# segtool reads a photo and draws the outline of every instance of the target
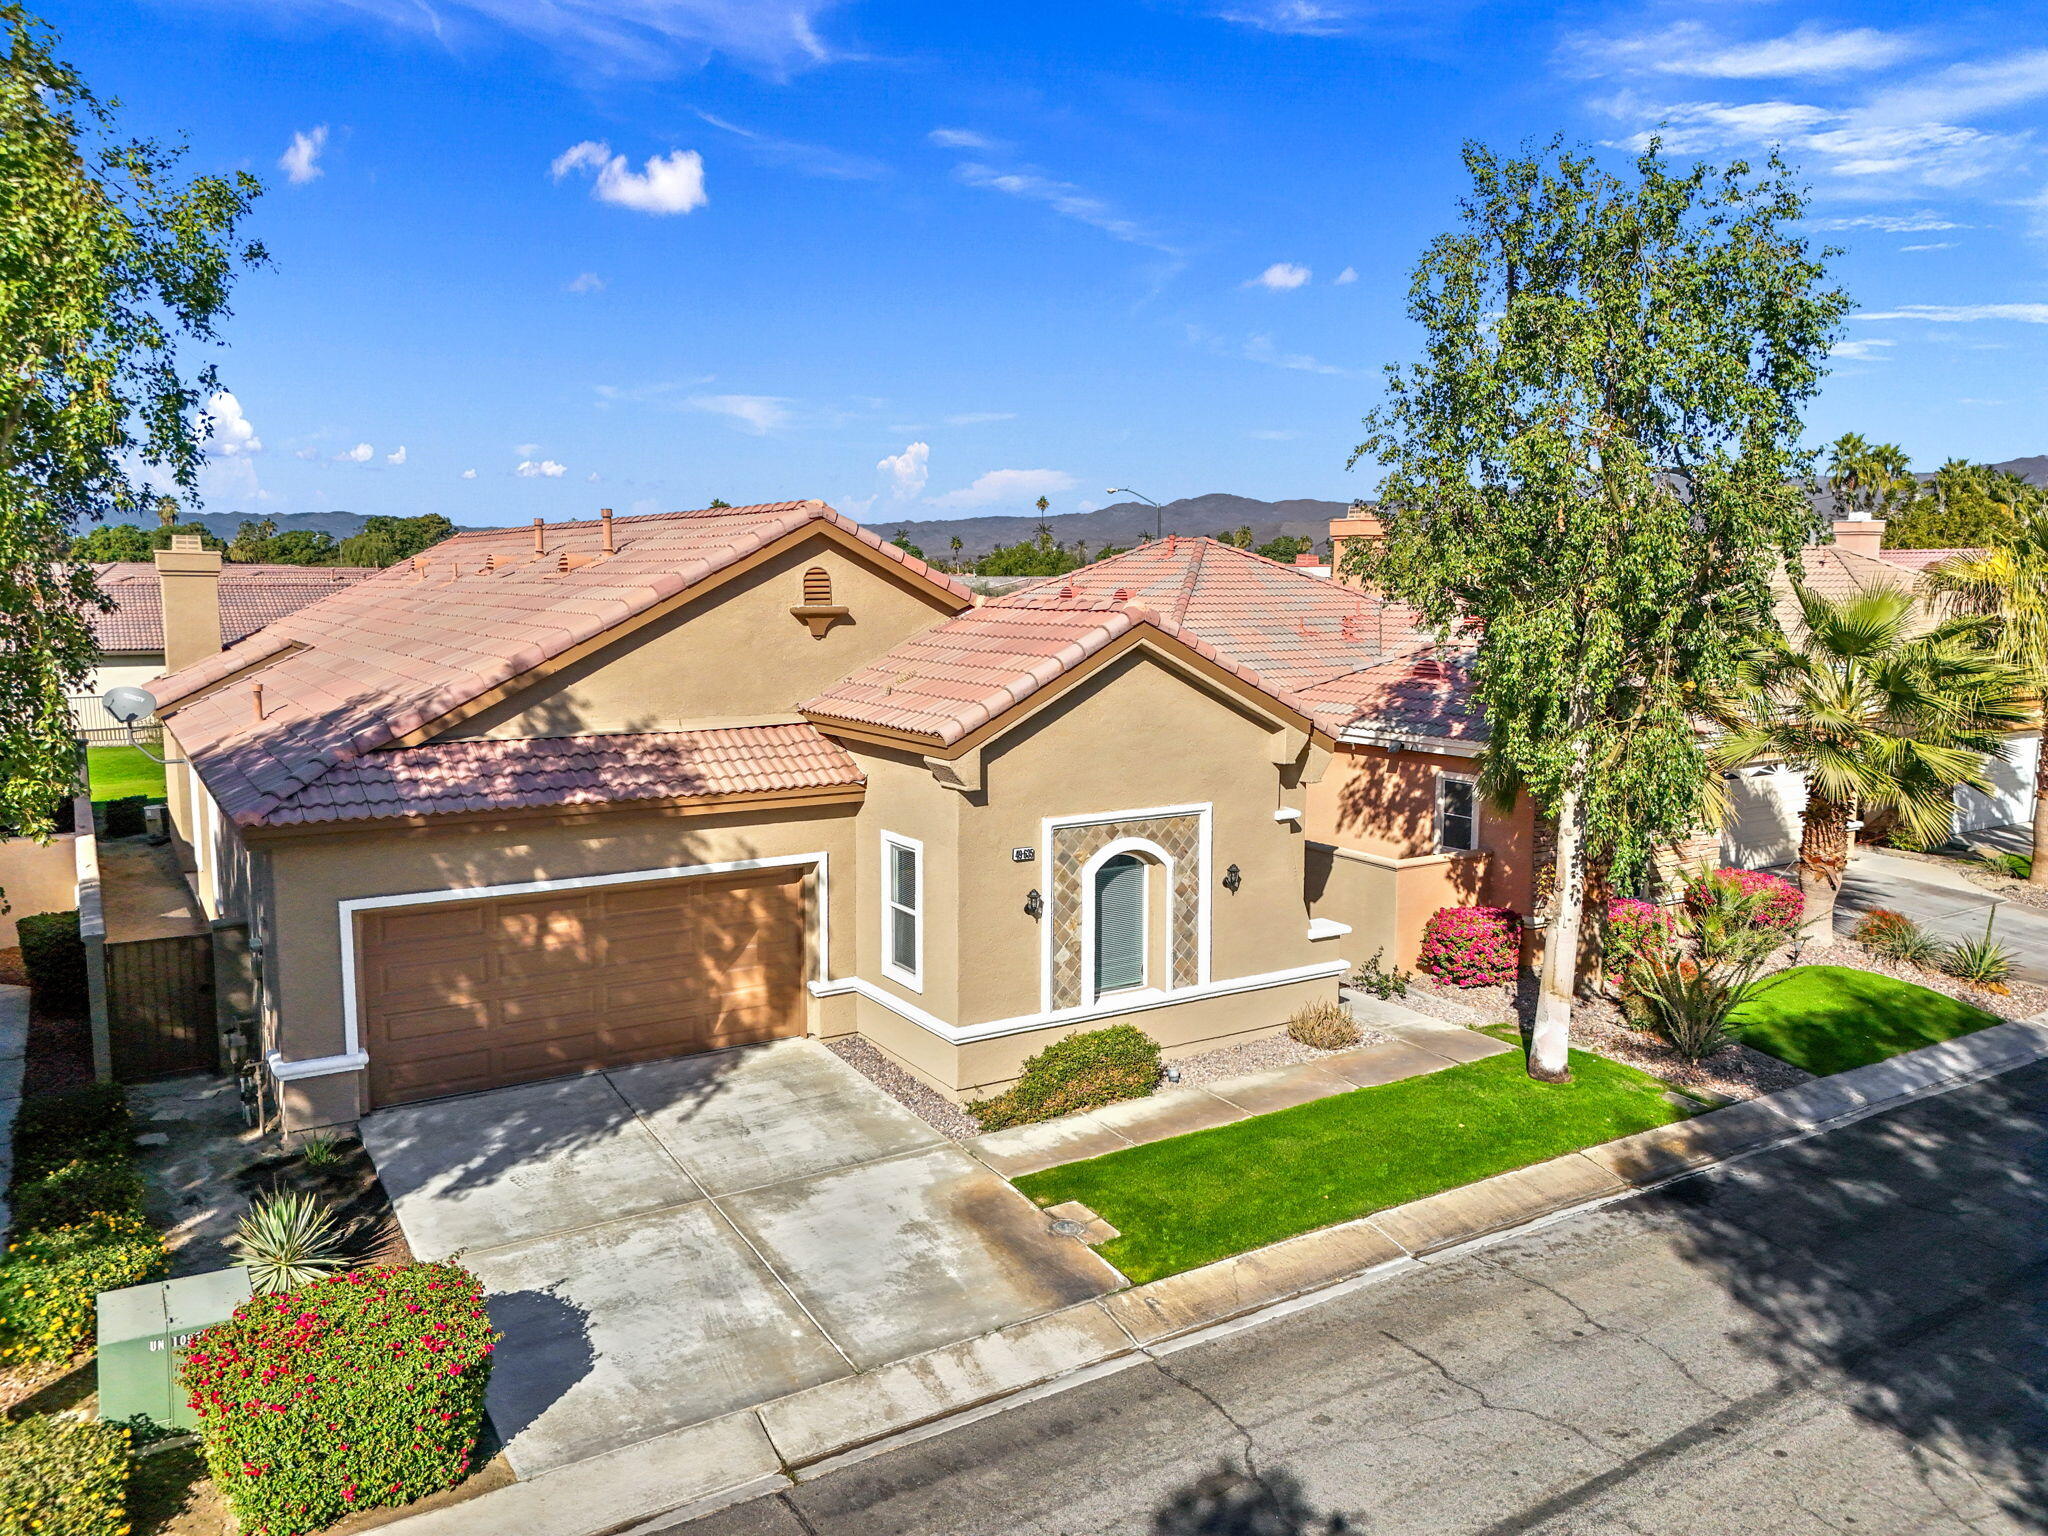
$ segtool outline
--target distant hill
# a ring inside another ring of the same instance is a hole
[[[961,538],[963,557],[974,558],[998,546],[1031,539],[1041,521],[1049,527],[1055,540],[1069,546],[1084,541],[1092,551],[1108,545],[1128,546],[1155,534],[1208,535],[1249,525],[1256,543],[1266,543],[1282,535],[1308,537],[1320,546],[1327,538],[1329,521],[1347,512],[1346,502],[1303,499],[1269,502],[1219,492],[1173,501],[1158,510],[1139,502],[1121,502],[1086,513],[1005,515],[894,521],[872,509],[866,521],[876,533],[891,539],[899,532],[934,558],[951,559],[951,538]]]
[[[242,522],[248,520],[273,522],[280,534],[297,530],[326,532],[339,541],[360,532],[367,519],[366,515],[338,510],[318,513],[262,513],[240,512],[210,513],[185,520],[199,523],[211,533],[231,541]]]
[[[1993,465],[1994,469],[2019,475],[2033,485],[2048,486],[2048,455],[2038,455],[2030,457],[2017,458]]]

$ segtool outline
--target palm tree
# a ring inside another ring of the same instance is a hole
[[[1800,586],[1796,592],[1804,623],[1796,639],[1772,631],[1760,636],[1739,666],[1735,687],[1711,711],[1722,732],[1709,754],[1717,768],[1729,770],[1764,762],[1782,763],[1802,774],[1806,789],[1798,872],[1806,904],[1803,937],[1818,945],[1832,942],[1832,911],[1849,852],[1852,817],[1880,810],[1894,813],[1908,836],[1932,845],[1952,830],[1954,786],[1985,787],[1983,764],[2028,717],[2025,676],[1989,649],[1991,622],[1975,616],[1952,617],[1922,630],[1911,593],[1885,588],[1834,602]]]
[[[2048,886],[2048,723],[2043,723],[2042,700],[2048,697],[2048,509],[2032,509],[2021,514],[2011,534],[1981,554],[1959,554],[1929,569],[1922,577],[1924,588],[1949,611],[1991,619],[1997,654],[2023,672],[2034,701],[2037,724],[2037,753],[2032,814],[2033,859],[2028,882]]]

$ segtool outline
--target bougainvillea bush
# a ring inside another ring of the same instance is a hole
[[[1729,868],[1698,872],[1687,884],[1684,903],[1696,914],[1703,914],[1732,895],[1756,898],[1756,908],[1750,920],[1758,927],[1781,930],[1795,926],[1803,915],[1804,898],[1797,886],[1782,877],[1765,871]]]
[[[1484,906],[1443,908],[1434,914],[1425,926],[1418,963],[1420,970],[1460,988],[1513,984],[1519,966],[1521,921],[1516,913],[1507,907]]]
[[[477,1278],[456,1264],[423,1263],[372,1267],[330,1277],[285,1294],[259,1296],[195,1339],[181,1367],[181,1381],[198,1416],[209,1470],[249,1536],[297,1536],[322,1529],[353,1510],[402,1504],[461,1482],[471,1470],[495,1341]]]
[[[1654,903],[1634,898],[1618,898],[1609,902],[1606,911],[1605,965],[1611,974],[1624,976],[1649,957],[1666,955],[1671,951],[1676,924],[1672,914]]]

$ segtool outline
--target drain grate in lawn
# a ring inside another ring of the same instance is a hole
[[[1812,965],[1795,967],[1768,978],[1731,1018],[1745,1044],[1820,1076],[1879,1062],[1901,1052],[1934,1044],[1999,1023],[1999,1017],[1961,1000],[1900,979],[1851,967]]]
[[[1123,1233],[1096,1250],[1136,1282],[1148,1281],[1568,1152],[1685,1118],[1686,1112],[1663,1100],[1668,1085],[1622,1064],[1573,1051],[1573,1082],[1547,1085],[1530,1079],[1519,1051],[1382,1086],[1344,1093],[1278,1112],[1025,1175],[1015,1183],[1043,1207],[1079,1199]]]

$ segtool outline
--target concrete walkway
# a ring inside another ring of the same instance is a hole
[[[29,990],[24,987],[0,984],[0,1234],[11,1224],[11,1211],[6,1198],[13,1171],[13,1126],[21,1100],[29,1017]]]
[[[1357,1020],[1395,1040],[1305,1063],[1198,1085],[1162,1089],[1147,1097],[1051,1121],[987,1133],[964,1143],[970,1153],[1007,1178],[1276,1111],[1358,1088],[1381,1085],[1506,1052],[1512,1047],[1491,1037],[1373,999],[1355,999],[1349,1004]]]
[[[2017,979],[2048,985],[2048,913],[2005,900],[1942,864],[1904,858],[1877,849],[1859,848],[1844,878],[1835,911],[1836,936],[1847,937],[1863,914],[1878,907],[1901,911],[1927,931],[1945,939],[1982,938],[1989,919],[1993,937],[2013,952]]]

